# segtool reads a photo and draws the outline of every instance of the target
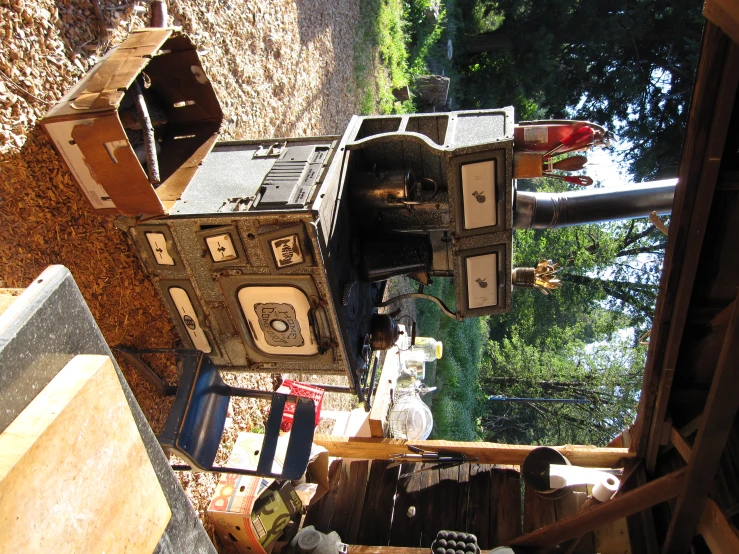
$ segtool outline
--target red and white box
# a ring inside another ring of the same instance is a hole
[[[312,385],[287,379],[285,379],[276,392],[313,399],[315,404],[315,425],[317,426],[320,420],[320,414],[324,393],[324,389]],[[291,402],[287,402],[284,409],[281,427],[282,431],[289,431],[292,427],[295,409],[295,403]]]

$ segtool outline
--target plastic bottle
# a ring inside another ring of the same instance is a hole
[[[430,337],[416,337],[415,344],[410,348],[411,352],[420,354],[423,361],[434,361],[441,358],[443,353],[443,346],[442,342]]]

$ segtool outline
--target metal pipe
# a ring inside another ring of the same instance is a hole
[[[165,0],[153,0],[151,3],[151,7],[150,26],[153,28],[161,28],[168,27],[168,8]]]
[[[513,227],[520,229],[545,229],[590,223],[645,217],[651,213],[666,214],[671,212],[677,179],[669,179],[619,187],[610,187],[560,193],[516,192]]]

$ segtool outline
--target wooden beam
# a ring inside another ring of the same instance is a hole
[[[722,327],[728,325],[732,313],[734,308],[735,300],[729,304],[724,308],[711,320],[711,324],[712,328]]]
[[[692,297],[692,293],[710,213],[730,121],[739,83],[737,45],[730,45],[720,76],[720,84],[712,104],[713,111],[710,122],[710,130],[698,180],[698,187],[701,192],[691,208],[690,233],[685,245],[684,258],[681,266],[678,289],[682,292],[676,296],[673,311],[673,318],[668,335],[658,393],[651,425],[650,434],[645,460],[647,472],[653,472],[660,447],[659,441],[662,421],[666,415],[673,378],[681,348],[685,322]]]
[[[647,453],[653,421],[658,420],[658,428],[666,411],[667,392],[671,385],[671,375],[662,372],[675,369],[666,360],[678,345],[673,342],[681,337],[687,311],[687,302],[692,295],[692,279],[690,274],[697,266],[690,268],[690,260],[695,257],[694,247],[700,249],[703,237],[699,228],[694,234],[692,226],[696,219],[697,204],[709,204],[713,196],[713,184],[702,180],[701,175],[706,159],[721,155],[721,151],[708,154],[707,145],[714,132],[710,125],[716,108],[716,99],[720,94],[720,77],[725,65],[727,48],[730,42],[717,26],[708,23],[705,29],[687,129],[681,159],[678,185],[676,189],[669,235],[649,349],[631,448],[644,458]],[[708,214],[704,206],[700,206],[699,215],[706,218]],[[706,228],[703,220],[701,227]]]
[[[732,316],[726,333],[709,394],[687,468],[686,486],[679,496],[665,540],[662,554],[674,554],[687,552],[693,537],[707,497],[709,487],[715,475],[739,406],[739,302],[735,302]]]
[[[679,431],[673,427],[670,433],[670,442],[676,449],[683,459],[684,461],[689,462],[692,450],[692,448],[687,442]]]
[[[396,454],[409,454],[408,445],[416,446],[425,450],[455,452],[476,458],[482,464],[520,465],[528,453],[538,447],[529,445],[516,445],[480,442],[458,442],[438,440],[430,441],[406,440],[371,437],[341,437],[330,435],[315,435],[314,443],[327,449],[330,456],[357,459],[386,460]],[[629,459],[635,458],[635,454],[624,448],[604,448],[576,445],[566,445],[553,447],[564,455],[573,465],[605,468],[620,467]]]
[[[698,525],[698,531],[703,537],[713,554],[735,554],[739,552],[739,535],[736,528],[729,522],[719,507],[710,497],[707,501]]]
[[[509,546],[552,547],[600,527],[646,509],[677,496],[684,486],[686,469],[683,468],[616,497],[606,502],[594,506],[589,509],[517,538],[511,542]]]
[[[715,501],[708,497],[698,524],[698,531],[703,537],[713,554],[734,554],[739,552],[739,532],[727,519]],[[679,432],[673,428],[670,440],[686,462],[690,460],[692,449]]]
[[[632,545],[632,550],[641,554],[660,554],[660,549],[655,528],[653,511],[649,509],[631,515],[627,519],[629,522],[629,538]],[[645,485],[647,482],[646,473],[643,464],[639,464],[635,472],[635,479],[637,487]],[[639,546],[644,547],[640,550],[634,547],[634,543],[635,539],[641,541]],[[622,483],[622,487],[629,484],[624,480]]]
[[[739,43],[739,6],[735,0],[706,0],[704,6],[703,15],[714,24],[721,28],[735,43]]]

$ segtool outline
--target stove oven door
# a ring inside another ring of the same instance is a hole
[[[250,359],[257,362],[280,361],[278,360],[329,363],[333,360],[332,339],[328,315],[325,311],[327,304],[321,301],[319,292],[311,276],[303,275],[276,276],[272,275],[243,275],[239,276],[222,276],[220,282],[232,320],[236,323]]]

